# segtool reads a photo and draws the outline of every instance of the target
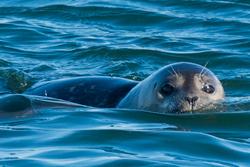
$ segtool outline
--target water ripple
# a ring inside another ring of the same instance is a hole
[[[28,117],[0,118],[0,166],[66,166],[198,166],[249,166],[249,152],[250,136],[249,129],[250,107],[249,92],[250,76],[249,72],[250,62],[250,4],[248,0],[167,0],[140,0],[136,1],[128,0],[124,1],[94,0],[79,1],[73,0],[47,0],[41,1],[1,0],[0,8],[0,93],[13,92],[22,92],[34,84],[59,78],[94,75],[117,76],[138,80],[142,80],[161,67],[167,64],[182,61],[189,61],[203,65],[207,65],[222,81],[226,94],[225,102],[216,108],[211,113],[179,115],[164,115],[140,111],[90,108],[62,108],[44,109],[36,108],[36,114]]]

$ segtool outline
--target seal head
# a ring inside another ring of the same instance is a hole
[[[131,108],[136,109],[149,110],[154,112],[167,113],[191,112],[196,110],[207,109],[220,101],[224,99],[224,91],[221,83],[215,75],[207,68],[197,64],[184,62],[180,62],[182,63],[177,63],[168,65],[160,69],[141,82],[132,89],[120,102],[117,107],[120,108]]]

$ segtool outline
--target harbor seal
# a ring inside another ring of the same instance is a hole
[[[179,113],[200,110],[206,107],[206,109],[224,99],[224,90],[221,83],[215,75],[207,68],[197,64],[186,62],[180,62],[165,66],[158,70],[142,81],[140,82],[114,77],[81,77],[52,81],[30,88],[23,94],[31,95],[46,96],[61,99],[72,102],[95,107],[110,108],[125,108],[143,110],[162,113]]]

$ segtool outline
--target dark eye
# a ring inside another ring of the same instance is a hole
[[[215,92],[215,90],[214,86],[213,86],[209,84],[204,84],[202,88],[202,91],[207,92],[205,93],[211,94]]]
[[[172,86],[168,84],[164,85],[160,90],[160,93],[165,96],[167,96],[171,94],[173,92],[175,88]]]

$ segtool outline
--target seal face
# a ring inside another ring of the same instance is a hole
[[[218,102],[224,98],[224,91],[222,86],[220,82],[216,76],[209,70],[205,67],[196,64],[183,62],[168,65],[160,69],[141,82],[132,89],[120,102],[117,107],[122,108],[130,108],[148,110],[156,112],[165,113],[172,113],[192,111],[196,110],[200,110],[203,108],[208,108],[214,104]]]

